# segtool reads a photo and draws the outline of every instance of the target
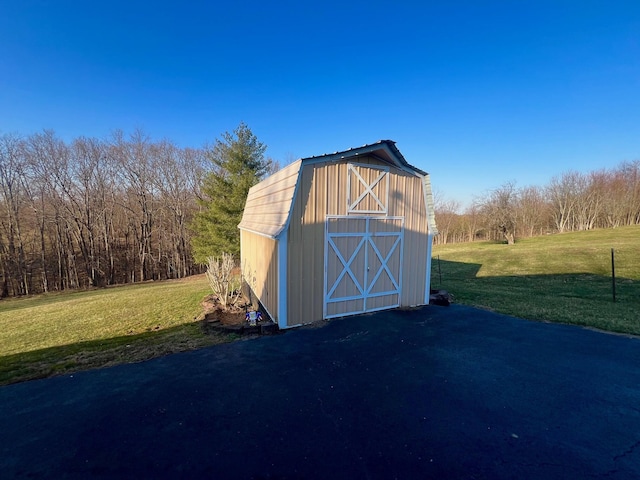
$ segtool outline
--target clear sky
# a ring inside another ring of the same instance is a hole
[[[463,202],[512,180],[519,186],[546,185],[553,176],[569,170],[589,171],[616,166],[622,161],[640,159],[640,0],[393,1],[267,1],[263,0],[205,1],[128,1],[2,0],[0,4],[0,133],[29,134],[51,128],[65,141],[81,136],[108,138],[112,130],[142,128],[154,139],[169,138],[181,146],[201,147],[244,121],[267,147],[267,154],[283,163],[299,158],[337,151],[385,139],[393,139],[409,162],[431,173],[434,188],[443,196]]]

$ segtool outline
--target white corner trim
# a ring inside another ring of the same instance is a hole
[[[435,216],[435,209],[430,178],[428,174],[426,175],[421,175],[426,213],[429,233],[433,235],[437,235],[438,233],[436,221]]]
[[[428,233],[427,238],[427,247],[426,270],[425,293],[425,305],[428,305],[430,301],[430,289],[432,261],[432,251],[433,239],[434,235],[432,233]]]
[[[278,271],[277,275],[278,279],[278,316],[277,320],[279,329],[283,329],[288,328],[287,323],[288,320],[287,309],[288,276],[287,272],[288,266],[287,262],[288,258],[288,243],[287,239],[288,235],[286,229],[276,241],[278,242]]]

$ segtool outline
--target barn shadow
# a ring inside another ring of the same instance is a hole
[[[440,259],[436,257],[432,259],[431,270],[431,288],[447,288],[443,283],[446,279],[468,279],[477,278],[477,275],[483,264],[472,263],[454,262]]]
[[[616,281],[616,299],[614,303],[612,280],[610,276],[582,272],[554,274],[487,276],[478,276],[483,264],[439,260],[436,256],[432,263],[432,288],[443,289],[453,295],[454,303],[459,303],[486,308],[525,318],[589,326],[611,331],[630,332],[640,335],[640,325],[637,312],[640,311],[640,280],[618,277]]]
[[[453,294],[456,287],[475,288],[489,292],[492,288],[498,290],[510,288],[521,293],[525,296],[540,294],[554,295],[560,297],[591,299],[601,299],[607,301],[612,301],[612,280],[610,276],[579,272],[574,273],[490,276],[477,276],[483,265],[478,263],[456,262],[436,258],[432,259],[431,282],[433,288],[451,288]],[[636,300],[640,293],[640,281],[622,277],[617,277],[616,282],[617,299]]]

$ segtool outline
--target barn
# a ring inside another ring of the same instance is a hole
[[[408,163],[392,141],[383,140],[376,143],[335,153],[300,159],[277,172],[250,189],[239,228],[241,235],[241,265],[245,282],[251,296],[282,329],[326,319],[400,307],[429,304],[432,239],[436,231],[430,175]]]

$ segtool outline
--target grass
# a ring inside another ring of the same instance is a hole
[[[0,301],[0,385],[8,383],[117,364],[140,361],[170,353],[198,348],[230,340],[228,336],[205,334],[195,319],[201,312],[200,302],[210,291],[205,277],[201,275],[181,280],[148,283],[81,292],[46,294],[28,298],[6,299]]]
[[[457,302],[491,309],[503,313],[531,319],[576,324],[612,331],[640,335],[640,226],[556,235],[520,240],[514,246],[485,242],[435,246],[432,279],[432,287],[446,289],[454,294]],[[205,334],[195,319],[201,312],[200,302],[210,291],[204,275],[176,281],[155,282],[81,292],[49,294],[26,298],[0,300],[0,385],[123,363],[140,361],[174,352],[194,349],[231,340],[229,336]],[[617,303],[612,303],[611,270],[611,247],[616,251]]]
[[[640,226],[562,234],[520,240],[515,245],[481,242],[435,246],[432,274],[432,287],[446,289],[454,295],[456,302],[492,309],[498,312],[530,319],[581,325],[616,332],[640,335]],[[615,249],[616,287],[616,303],[612,298],[611,263],[611,248]]]

